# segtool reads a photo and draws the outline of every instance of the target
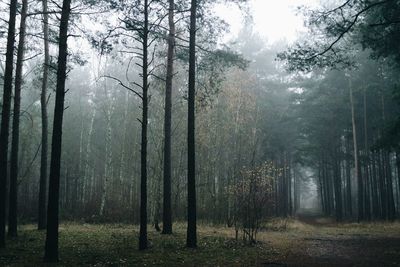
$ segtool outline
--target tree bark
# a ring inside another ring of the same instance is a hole
[[[49,262],[58,262],[58,238],[59,216],[59,196],[60,174],[61,153],[62,147],[62,129],[64,108],[65,88],[67,61],[67,57],[68,53],[67,49],[68,29],[69,20],[71,9],[71,0],[64,0],[62,8],[59,36],[59,48],[58,63],[57,76],[56,95],[54,116],[52,140],[52,144],[50,168],[49,187],[47,227],[45,250],[45,260]]]
[[[188,220],[187,233],[187,247],[193,248],[197,247],[196,211],[196,193],[195,170],[195,87],[196,65],[196,26],[197,0],[191,0],[190,29],[189,54],[189,72],[188,95],[188,212],[187,216]]]
[[[43,42],[44,46],[44,56],[42,84],[40,101],[41,105],[41,112],[42,132],[41,141],[42,139],[41,152],[40,179],[39,186],[39,192],[38,215],[38,229],[43,231],[46,227],[46,220],[47,216],[46,209],[47,183],[48,149],[48,125],[47,102],[48,74],[50,61],[49,48],[49,36],[48,13],[47,0],[42,0],[43,22],[43,28],[44,38]]]
[[[167,61],[167,67],[165,101],[165,108],[164,131],[164,168],[163,207],[163,227],[162,234],[172,234],[172,219],[171,196],[171,130],[172,90],[172,86],[174,66],[175,33],[174,10],[174,0],[169,0],[169,14],[168,18],[169,22],[168,50]]]
[[[5,231],[6,209],[6,196],[7,188],[8,166],[8,154],[9,132],[11,101],[12,88],[13,62],[15,38],[15,30],[17,6],[17,0],[11,0],[10,3],[7,41],[6,60],[6,64],[4,76],[3,102],[1,120],[0,143],[0,248],[5,247]]]
[[[139,250],[144,250],[148,248],[147,233],[147,143],[148,109],[148,39],[149,29],[148,12],[149,7],[148,0],[144,0],[144,20],[142,36],[143,53],[142,72],[142,88],[143,92],[142,97],[142,118],[141,125],[142,123],[141,144],[141,183],[140,214],[140,222],[139,245]]]
[[[9,208],[8,225],[8,236],[13,237],[17,237],[17,222],[18,182],[18,167],[19,145],[19,135],[21,96],[23,64],[25,44],[26,23],[28,0],[23,0],[22,4],[20,26],[18,50],[17,55],[16,68],[14,100],[12,135],[11,153],[10,174]]]

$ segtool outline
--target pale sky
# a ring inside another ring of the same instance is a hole
[[[296,15],[296,7],[301,5],[310,6],[316,6],[320,0],[250,0],[250,13],[252,14],[256,30],[270,42],[274,42],[283,39],[293,42],[301,31],[304,31],[303,18]],[[230,8],[219,6],[217,12],[221,17],[231,25],[232,34],[236,35],[244,21],[241,20],[242,16],[239,10],[232,6]]]

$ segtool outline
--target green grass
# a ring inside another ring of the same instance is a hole
[[[59,253],[61,261],[57,264],[47,264],[43,263],[45,232],[39,232],[32,225],[22,226],[19,230],[19,238],[7,241],[7,249],[0,250],[0,266],[255,266],[260,264],[268,253],[265,245],[261,244],[252,247],[243,245],[232,238],[233,230],[224,228],[199,227],[198,249],[189,249],[185,247],[185,229],[182,224],[175,227],[175,233],[170,236],[159,234],[153,230],[149,231],[149,249],[145,251],[138,251],[138,227],[127,225],[81,225],[73,224],[64,224],[60,226],[60,248]]]
[[[236,242],[234,238],[234,229],[223,227],[198,225],[198,249],[189,249],[185,247],[186,235],[186,225],[178,223],[174,223],[174,235],[162,235],[149,226],[149,249],[145,251],[138,251],[138,227],[124,224],[87,224],[65,223],[60,226],[60,248],[59,252],[60,260],[59,264],[47,264],[43,262],[45,231],[37,231],[33,225],[21,226],[19,230],[19,238],[7,240],[7,248],[0,251],[0,266],[179,266],[263,266],[272,262],[293,264],[297,266],[299,259],[307,260],[303,266],[321,266],[320,255],[309,254],[310,250],[314,252],[316,247],[328,252],[324,256],[337,259],[336,250],[340,249],[347,252],[348,247],[354,251],[365,251],[372,254],[371,259],[366,257],[365,261],[376,259],[375,250],[386,251],[378,256],[382,262],[395,261],[400,257],[396,240],[400,240],[400,223],[347,223],[339,224],[328,218],[319,218],[310,223],[293,219],[274,219],[264,223],[263,229],[258,235],[259,242],[254,246],[245,245],[241,242]],[[383,243],[376,247],[363,246],[364,242],[369,240],[376,240]],[[354,260],[363,260],[363,256],[353,253]],[[313,261],[317,261],[317,265],[306,265]],[[328,250],[337,246],[335,251]]]

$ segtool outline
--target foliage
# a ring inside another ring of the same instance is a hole
[[[266,162],[260,165],[247,168],[243,168],[240,173],[240,177],[231,190],[231,194],[233,194],[235,199],[235,224],[236,232],[239,227],[243,233],[243,241],[247,241],[251,244],[256,243],[257,235],[261,225],[262,220],[273,215],[271,211],[274,205],[274,200],[273,185],[276,177],[280,175],[278,169],[270,162]]]

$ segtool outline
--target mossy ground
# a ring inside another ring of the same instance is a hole
[[[275,219],[263,225],[263,229],[258,235],[259,242],[255,246],[244,245],[241,241],[236,242],[234,229],[230,228],[199,225],[198,230],[198,249],[189,249],[185,247],[186,228],[184,224],[174,224],[174,235],[162,235],[154,230],[149,225],[149,249],[145,251],[138,251],[138,227],[130,225],[90,224],[65,223],[60,226],[60,262],[56,264],[43,263],[45,231],[37,231],[33,225],[26,225],[19,227],[19,238],[7,240],[7,248],[0,251],[0,266],[292,266],[400,266],[400,223],[367,223],[359,224],[353,223],[337,224],[332,219],[324,218],[300,218],[300,220],[290,219]]]
[[[128,225],[94,225],[69,223],[60,225],[60,251],[60,260],[58,264],[49,264],[43,263],[45,232],[36,230],[33,225],[20,226],[18,238],[7,241],[7,248],[0,251],[0,266],[228,266],[258,266],[264,258],[267,248],[262,244],[254,246],[244,245],[240,242],[236,242],[232,237],[232,229],[202,226],[199,227],[198,244],[198,249],[189,249],[185,247],[185,226],[180,224],[174,226],[174,235],[163,235],[149,228],[149,249],[145,251],[138,251],[138,227]]]

